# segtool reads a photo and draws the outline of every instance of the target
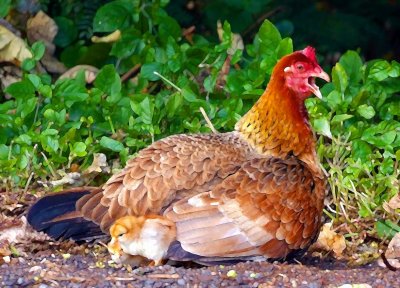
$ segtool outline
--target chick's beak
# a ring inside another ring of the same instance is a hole
[[[308,83],[307,85],[312,93],[317,97],[320,99],[322,99],[322,95],[320,91],[318,86],[315,83],[315,77],[321,78],[322,79],[328,82],[330,82],[330,78],[328,74],[321,69],[321,71],[312,75],[311,76],[308,81]]]

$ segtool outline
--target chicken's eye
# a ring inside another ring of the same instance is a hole
[[[296,66],[297,70],[302,71],[304,70],[304,66],[301,64],[297,64]]]

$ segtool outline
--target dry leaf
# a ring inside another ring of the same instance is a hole
[[[41,62],[45,67],[48,72],[60,74],[66,71],[67,69],[62,62],[58,61],[53,55],[55,51],[55,45],[52,43],[58,31],[58,28],[54,20],[42,11],[39,11],[36,15],[28,20],[27,25],[27,37],[30,43],[38,41],[43,41],[46,47],[45,54],[41,60]]]
[[[386,251],[384,255],[382,255],[382,259],[377,260],[379,266],[386,268],[388,268],[392,270],[392,268],[400,269],[400,232],[399,232],[395,234],[395,235],[391,240]],[[383,260],[385,257],[386,263]]]
[[[84,171],[84,174],[89,174],[94,172],[101,173],[110,173],[110,168],[107,163],[107,159],[105,154],[101,153],[96,153],[95,152],[94,157],[92,164]]]
[[[22,73],[21,69],[13,65],[8,65],[10,66],[4,66],[0,68],[0,74],[1,90],[3,90],[10,85],[21,80],[22,76]],[[12,97],[8,94],[6,94],[6,99],[10,99]]]
[[[400,232],[397,232],[390,242],[387,249],[385,253],[385,255],[387,259],[400,258]]]
[[[1,223],[0,228],[0,241],[6,241],[9,243],[13,243],[24,236],[26,231],[27,223],[26,219],[24,216],[18,219],[14,218],[4,217],[6,216],[0,216]]]
[[[3,26],[0,25],[0,62],[10,62],[16,65],[21,66],[22,61],[33,56],[29,49],[24,41],[9,30]]]
[[[110,43],[118,41],[121,37],[121,33],[120,30],[117,30],[112,33],[108,35],[102,37],[94,36],[91,37],[91,41],[94,43]]]
[[[227,51],[229,55],[233,55],[236,51],[237,50],[244,50],[244,45],[243,40],[240,34],[234,33],[233,34],[231,46]],[[217,33],[220,41],[222,42],[223,40],[223,28],[220,20],[218,20],[217,23]]]
[[[42,11],[39,11],[36,15],[28,20],[27,25],[27,37],[30,43],[33,43],[40,40],[43,41],[46,47],[46,54],[53,55],[55,48],[53,41],[58,31],[58,28],[54,20]]]
[[[322,230],[319,235],[317,242],[314,244],[314,248],[319,249],[321,249],[327,251],[333,251],[335,255],[335,257],[339,257],[343,254],[342,253],[346,247],[346,244],[344,236],[339,234],[332,230],[332,223],[325,223],[322,228]]]
[[[95,79],[99,70],[99,69],[93,66],[89,65],[78,65],[71,68],[64,73],[59,77],[59,79],[68,78],[74,78],[77,74],[79,71],[83,70],[85,74],[85,78],[86,82],[87,83],[91,84]]]
[[[383,203],[383,207],[386,211],[390,213],[394,213],[396,209],[400,209],[400,195],[398,194],[397,194],[388,201],[390,202],[385,202]]]
[[[53,187],[60,186],[65,184],[74,185],[81,184],[81,174],[77,172],[70,172],[72,173],[67,173],[63,178],[59,180],[49,181],[48,182],[38,181],[38,184],[42,185],[46,187]]]

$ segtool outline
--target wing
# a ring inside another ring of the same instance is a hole
[[[199,195],[180,200],[165,211],[165,216],[175,222],[177,226],[177,239],[180,243],[183,250],[192,254],[208,257],[242,257],[258,255],[263,255],[269,258],[281,258],[287,256],[290,252],[306,248],[312,243],[319,231],[324,196],[326,188],[324,179],[313,179],[312,175],[303,163],[293,157],[285,160],[274,158],[253,159],[244,164],[242,168],[219,184],[209,192],[204,192]]]
[[[104,186],[102,193],[86,195],[77,202],[77,210],[81,211],[84,217],[100,225],[102,230],[106,232],[115,220],[126,215],[160,214],[164,208],[172,202],[210,189],[229,175],[236,172],[252,152],[247,143],[240,139],[236,132],[222,134],[174,135],[158,141],[147,148],[140,151],[137,156],[129,161],[124,169],[110,178]]]

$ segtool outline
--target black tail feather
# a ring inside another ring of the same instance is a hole
[[[98,225],[79,216],[59,220],[57,219],[68,213],[76,211],[75,204],[80,198],[92,192],[95,188],[77,188],[69,190],[50,194],[38,200],[30,209],[27,216],[28,223],[37,231],[42,231],[55,239],[66,238],[72,239],[77,241],[94,239],[104,234]]]

